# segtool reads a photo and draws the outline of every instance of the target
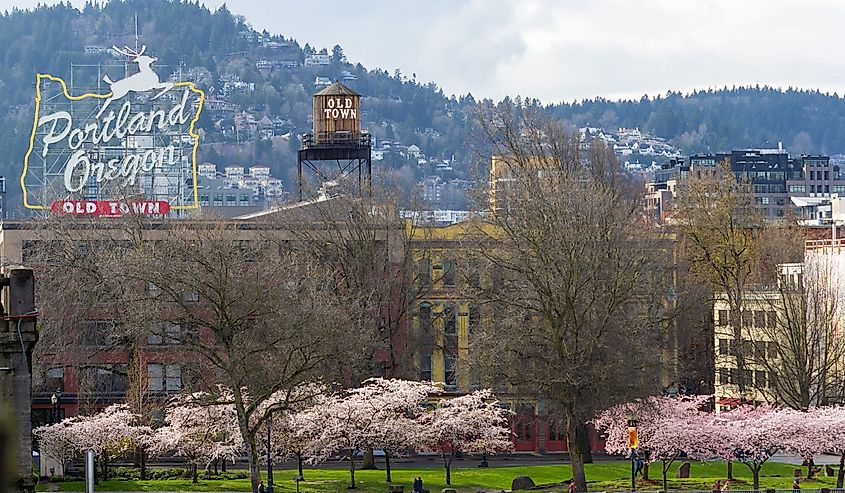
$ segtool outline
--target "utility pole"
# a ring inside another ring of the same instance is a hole
[[[32,473],[31,388],[32,352],[37,340],[34,289],[34,279],[32,269],[15,268],[0,276],[0,288],[2,292],[2,304],[0,308],[0,435],[9,439],[0,441],[0,447],[11,446],[15,454],[0,455],[0,476],[11,478],[12,492],[33,493],[36,479]],[[5,464],[2,457],[10,457],[11,463]]]

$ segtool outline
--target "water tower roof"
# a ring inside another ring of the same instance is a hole
[[[316,93],[315,96],[325,96],[344,95],[359,96],[361,95],[341,83],[336,81],[336,82]]]

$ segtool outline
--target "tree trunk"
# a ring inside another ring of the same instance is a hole
[[[385,457],[386,481],[388,483],[392,482],[391,472],[390,459],[390,455],[388,451],[384,449]]]
[[[146,451],[144,447],[140,447],[140,476],[141,480],[147,480],[146,473]]]
[[[446,484],[447,486],[451,486],[451,457],[447,458],[449,459],[445,459],[446,480]]]
[[[109,458],[106,452],[103,453],[102,464],[102,475],[103,481],[109,480],[108,479],[108,462]]]
[[[300,453],[296,453],[297,457],[298,473],[300,480],[304,480],[303,467],[303,463],[302,454]]]
[[[261,480],[257,457],[257,448],[254,441],[249,440],[246,444],[247,457],[251,483],[253,493],[258,493],[259,484]]]
[[[581,443],[581,449],[584,463],[593,463],[593,459],[591,449],[589,429],[586,425],[582,424],[578,426],[578,437]]]
[[[845,479],[845,452],[840,457],[838,473],[837,478],[836,488],[839,489],[843,488],[843,484]]]
[[[255,436],[250,430],[243,397],[240,389],[236,387],[233,391],[236,413],[237,413],[238,427],[244,442],[250,476],[252,492],[257,493],[260,481],[260,472],[258,462],[258,457],[256,440]]]
[[[363,456],[361,470],[372,470],[377,469],[375,462],[374,452],[372,447],[366,448]]]
[[[753,488],[755,491],[759,490],[759,477],[760,467],[755,466],[752,470],[753,474]]]
[[[216,477],[219,473],[218,472],[218,465],[219,459],[215,459],[213,463],[214,469],[214,474]]]
[[[579,439],[578,432],[579,428],[574,417],[571,412],[567,412],[568,442],[573,479],[575,483],[575,492],[587,492],[584,467],[584,456],[582,448],[582,440]]]
[[[349,467],[350,475],[350,484],[347,489],[356,489],[355,474],[355,466],[354,455],[355,451],[351,449],[350,454],[350,469]]]
[[[663,493],[668,492],[668,482],[667,475],[672,463],[674,462],[677,457],[677,453],[671,460],[663,460],[662,469],[663,489]]]
[[[650,480],[649,475],[649,463],[650,465],[649,458],[649,450],[648,452],[647,450],[643,452],[643,463],[644,461],[643,470],[643,479],[646,480]]]
[[[227,472],[227,459],[223,458],[221,462],[221,472]]]
[[[192,476],[192,483],[197,483],[198,481],[197,469],[197,465],[195,462],[192,466],[191,472]]]
[[[807,479],[813,479],[815,465],[814,462],[812,455],[807,461],[808,470],[807,473]]]
[[[733,462],[728,460],[727,465],[727,479],[729,480],[733,480]]]

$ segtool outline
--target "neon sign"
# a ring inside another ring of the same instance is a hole
[[[138,65],[139,72],[114,81],[107,75],[102,78],[112,90],[107,93],[88,92],[81,95],[71,95],[63,79],[49,74],[37,74],[34,121],[21,177],[24,206],[30,209],[49,209],[59,213],[108,215],[114,216],[126,213],[165,214],[172,209],[198,208],[196,155],[199,139],[194,127],[201,113],[205,94],[191,82],[162,82],[150,66],[157,58],[144,55],[145,47],[136,52],[128,48],[120,50],[115,47],[115,51],[127,56]],[[28,188],[28,177],[31,182],[43,184],[49,181],[54,187],[49,191],[60,196],[52,203],[34,200]],[[70,110],[52,104],[53,111],[45,110],[43,88],[48,82],[54,86],[57,82],[61,89],[50,101],[61,100],[72,105]],[[185,200],[161,200],[163,195],[175,187],[182,186],[189,181],[190,186]],[[73,104],[88,102],[87,111],[73,111]],[[183,146],[190,146],[190,162],[183,155]],[[138,196],[139,191],[147,191],[156,196]],[[92,102],[100,107],[96,112],[90,108]],[[124,199],[124,195],[135,195],[132,200]],[[119,196],[107,196],[114,193],[119,190]],[[33,164],[37,159],[42,168]],[[160,97],[172,91],[166,99]]]

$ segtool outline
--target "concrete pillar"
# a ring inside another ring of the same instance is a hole
[[[30,493],[34,490],[35,479],[32,474],[31,395],[32,350],[37,340],[34,295],[34,280],[32,270],[21,268],[10,270],[7,276],[0,278],[0,286],[4,287],[3,319],[0,323],[0,404],[2,413],[11,417],[11,421],[14,456],[13,470],[11,471],[13,491]]]

